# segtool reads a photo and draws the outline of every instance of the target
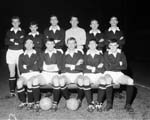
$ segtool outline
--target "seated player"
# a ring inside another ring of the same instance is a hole
[[[83,82],[84,88],[85,96],[87,100],[88,105],[88,109],[86,109],[90,112],[93,112],[96,106],[97,111],[100,111],[102,107],[102,102],[104,101],[101,101],[102,94],[99,93],[103,93],[101,91],[101,87],[103,83],[103,86],[108,87],[110,86],[111,82],[107,83],[105,76],[103,74],[105,70],[104,61],[102,51],[97,50],[97,47],[98,45],[95,39],[90,39],[88,45],[89,49],[88,49],[84,58],[85,69],[84,70],[84,78]],[[99,86],[98,93],[97,103],[95,107],[94,104],[92,101],[91,86],[93,84]],[[104,83],[105,81],[105,85]]]
[[[131,105],[133,98],[134,86],[133,88],[134,84],[134,83],[133,79],[126,75],[122,72],[120,71],[127,69],[127,64],[126,57],[122,51],[118,48],[119,46],[119,45],[116,39],[113,39],[109,40],[108,48],[106,52],[105,53],[104,57],[106,64],[106,70],[105,74],[109,74],[112,77],[113,81],[114,84],[125,85],[127,85],[126,100],[125,108],[127,110],[125,111],[132,112],[134,111],[132,107],[131,106]]]
[[[38,23],[37,23],[33,21],[33,22],[30,23],[30,27],[29,28],[31,32],[30,31],[26,37],[28,39],[32,39],[34,43],[34,49],[35,49],[37,53],[41,53],[42,52],[43,44],[44,43],[43,40],[44,37],[43,36],[40,32],[39,34],[38,27]]]
[[[32,82],[33,78],[39,74],[39,69],[38,62],[39,58],[37,52],[33,49],[34,45],[32,40],[28,39],[27,39],[25,43],[25,48],[26,48],[24,53],[21,54],[19,58],[19,69],[21,74],[17,82],[17,90],[19,99],[21,102],[21,104],[17,107],[21,109],[27,105],[27,108],[30,109],[33,107],[33,101],[32,86]],[[26,103],[26,98],[25,87],[23,86],[27,86],[27,90],[28,106]]]
[[[60,94],[59,81],[58,83],[59,77],[59,71],[61,70],[62,50],[55,49],[55,43],[53,38],[48,38],[50,39],[46,39],[46,44],[45,42],[46,50],[41,54],[40,61],[40,70],[42,71],[39,76],[36,77],[33,81],[33,94],[35,102],[35,106],[34,107],[37,112],[39,111],[40,92],[40,85],[45,85],[52,84],[53,88],[53,104],[51,109],[54,111],[58,110],[57,109],[57,104],[59,100]]]
[[[69,84],[77,84],[78,86],[78,94],[77,98],[79,102],[79,107],[80,107],[82,99],[83,99],[84,91],[82,89],[82,84],[81,86],[78,82],[82,80],[83,78],[83,72],[82,74],[83,68],[83,53],[75,47],[77,47],[76,39],[72,37],[70,38],[68,38],[67,43],[67,47],[68,47],[66,52],[64,53],[63,60],[63,66],[60,80],[60,84],[62,91],[63,95],[67,101],[68,98],[69,100],[69,93],[66,85]]]

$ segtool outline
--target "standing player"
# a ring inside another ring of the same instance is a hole
[[[131,103],[133,99],[134,86],[134,82],[133,79],[121,72],[121,71],[126,69],[127,67],[127,63],[126,58],[124,54],[121,50],[121,49],[117,48],[119,47],[118,40],[114,39],[110,39],[112,40],[109,40],[108,48],[106,52],[105,53],[104,57],[106,62],[106,70],[105,74],[109,74],[112,78],[113,79],[113,83],[121,85],[127,85],[126,98],[126,102],[125,107],[126,111],[131,112],[133,112],[134,111],[132,107],[131,108]]]
[[[43,40],[43,35],[38,32],[38,24],[37,23],[33,21],[33,22],[30,23],[30,27],[28,28],[32,31],[31,32],[30,31],[26,37],[26,39],[32,39],[34,43],[34,49],[38,52],[36,53],[41,53],[42,52],[43,44],[44,43]]]
[[[74,16],[72,16],[70,21],[71,27],[70,29],[66,30],[65,42],[67,46],[67,42],[68,38],[73,37],[76,39],[77,43],[77,47],[78,49],[82,49],[83,51],[84,46],[86,43],[86,33],[84,29],[79,27],[78,25],[79,23],[78,18]]]
[[[91,20],[91,25],[90,23],[91,30],[90,30],[88,34],[87,32],[86,39],[86,44],[88,48],[88,44],[91,39],[95,39],[98,44],[97,48],[99,49],[97,50],[103,50],[104,44],[105,46],[102,32],[98,29],[99,25],[98,21],[96,19],[92,19],[94,20]]]
[[[51,109],[54,111],[58,110],[57,109],[57,105],[59,101],[60,95],[59,77],[59,71],[61,70],[61,66],[62,54],[63,54],[61,49],[61,51],[57,49],[53,48],[55,47],[55,43],[53,38],[46,39],[46,44],[45,42],[46,49],[41,55],[40,66],[40,70],[42,71],[40,75],[33,80],[33,94],[35,102],[35,110],[38,111],[39,111],[40,92],[40,85],[45,85],[52,84],[53,88],[53,104]]]
[[[18,68],[18,61],[19,55],[23,53],[23,45],[25,33],[24,30],[23,30],[19,27],[21,23],[20,20],[21,19],[17,16],[13,16],[15,17],[12,17],[11,22],[12,20],[12,25],[13,27],[8,31],[7,32],[6,36],[5,43],[8,47],[8,49],[6,55],[6,62],[8,65],[10,75],[9,76],[9,81],[10,95],[11,97],[15,96],[16,80],[16,73],[15,75],[16,67],[17,67],[18,78],[20,74]]]
[[[65,31],[61,28],[60,27],[58,24],[59,21],[58,20],[57,16],[53,15],[50,17],[50,20],[51,26],[48,28],[44,30],[44,36],[47,38],[53,38],[55,42],[55,48],[58,49],[63,49],[63,48],[65,44]]]
[[[27,39],[25,43],[25,52],[20,55],[19,60],[19,69],[21,74],[17,82],[17,90],[19,99],[21,102],[22,103],[18,105],[19,109],[21,109],[27,105],[28,110],[29,109],[32,109],[33,105],[33,99],[32,86],[32,82],[33,78],[39,74],[39,68],[38,64],[39,58],[37,52],[33,49],[34,45],[32,40],[31,39]],[[23,86],[27,86],[27,92],[28,104],[26,104],[26,98],[25,87]]]
[[[125,43],[125,41],[123,33],[119,28],[117,25],[118,25],[118,21],[117,17],[113,17],[115,16],[111,17],[109,22],[111,26],[110,26],[108,30],[106,30],[104,34],[105,38],[105,39],[106,46],[109,42],[107,41],[111,39],[116,39],[118,42],[120,48],[122,48]]]
[[[83,68],[83,53],[76,48],[77,45],[76,40],[75,38],[71,37],[72,38],[68,38],[67,42],[67,46],[68,48],[66,52],[64,54],[63,63],[63,67],[60,80],[60,85],[62,89],[62,92],[66,100],[69,99],[69,95],[68,91],[66,87],[67,84],[72,84],[70,83],[77,84],[78,86],[78,94],[77,98],[79,102],[79,108],[81,104],[83,98],[84,92],[82,88],[83,88],[82,85],[84,84],[80,84],[83,79],[83,72],[82,74]]]

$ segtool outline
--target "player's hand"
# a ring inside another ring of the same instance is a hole
[[[14,42],[14,39],[10,39],[11,42]]]
[[[98,66],[98,68],[102,68],[104,64],[102,63],[101,62]]]
[[[20,38],[24,38],[23,34],[21,37],[20,35]]]
[[[120,40],[124,39],[123,35],[121,38],[120,36]]]
[[[82,64],[83,64],[83,59],[79,59],[76,65],[78,66]]]
[[[27,69],[27,65],[23,65],[23,68],[26,69]]]
[[[123,64],[123,62],[121,61],[119,63],[121,67]]]
[[[100,39],[99,42],[103,42],[104,40],[105,39]]]
[[[15,45],[19,45],[20,44],[15,42]]]
[[[60,40],[54,40],[55,44],[56,43],[60,42]]]
[[[70,69],[71,71],[75,69],[75,65],[71,65]]]
[[[96,68],[94,67],[92,67],[92,70],[91,70],[93,74],[96,70]]]

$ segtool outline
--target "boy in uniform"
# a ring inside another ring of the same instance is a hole
[[[21,19],[17,16],[13,16],[11,20],[12,24],[13,27],[8,31],[7,31],[5,40],[5,44],[9,47],[8,48],[6,55],[6,63],[8,64],[9,72],[10,73],[9,76],[9,83],[10,93],[10,97],[12,97],[16,95],[15,93],[16,83],[16,75],[15,70],[17,66],[17,68],[18,78],[20,74],[18,68],[18,61],[19,55],[23,53],[23,46],[25,33],[24,30],[19,27],[21,23],[20,20]]]

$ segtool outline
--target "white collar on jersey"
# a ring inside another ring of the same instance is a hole
[[[95,56],[97,54],[98,55],[103,54],[101,50],[96,50],[98,49],[94,50],[96,51],[88,50],[86,54],[87,55]]]
[[[33,35],[31,36],[39,35],[39,32],[38,31],[34,33],[33,32],[29,32],[28,35]]]
[[[13,26],[10,30],[11,31],[17,32],[22,30],[19,26],[16,30]]]
[[[119,27],[109,27],[108,31],[120,31]]]
[[[30,51],[26,50],[25,49],[24,55],[28,55],[29,57],[33,54],[36,54],[36,51],[34,49]]]
[[[73,56],[76,52],[77,54],[79,50],[77,49],[73,50],[75,51],[70,51],[68,48],[67,51],[66,50],[65,55],[69,55],[73,57]]]
[[[115,53],[113,52],[109,49],[107,49],[109,55],[112,54],[115,56],[118,54],[116,53],[121,53],[121,49],[117,49],[117,51]]]
[[[96,30],[92,30],[92,28],[89,32],[90,34],[94,33],[93,34],[101,33],[102,32],[98,29]]]
[[[52,26],[49,27],[49,30],[54,30],[52,31],[60,30],[60,27],[58,25],[54,27]]]

